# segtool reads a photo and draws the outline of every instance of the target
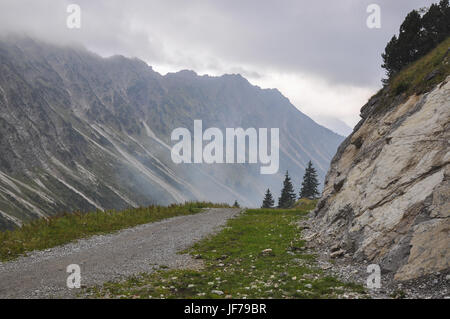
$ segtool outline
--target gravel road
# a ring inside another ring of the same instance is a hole
[[[198,262],[185,254],[176,254],[206,236],[215,232],[231,218],[240,213],[241,209],[214,208],[201,213],[187,216],[180,216],[120,231],[113,234],[95,236],[68,244],[41,251],[37,251],[11,262],[0,263],[0,298],[73,298],[77,290],[67,288],[66,282],[69,275],[66,271],[66,267],[71,264],[78,264],[81,269],[81,286],[91,286],[143,272],[150,272],[162,266],[166,266],[170,268],[189,268],[198,266]]]

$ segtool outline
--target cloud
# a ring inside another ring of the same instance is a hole
[[[276,87],[286,96],[290,99],[291,103],[297,106],[303,113],[307,114],[319,123],[327,124],[328,122],[323,121],[323,117],[329,117],[339,119],[351,126],[355,125],[359,120],[359,111],[362,105],[366,103],[369,98],[374,92],[372,88],[368,87],[361,87],[343,83],[332,83],[319,76],[294,72],[279,72],[275,70],[269,70],[264,76],[254,79],[250,78],[251,82],[262,87]]]
[[[383,75],[380,55],[390,37],[397,32],[402,19],[412,9],[430,5],[433,1],[419,0],[375,1],[381,8],[381,29],[369,29],[366,25],[367,14],[366,9],[374,0],[306,1],[295,0],[273,1],[249,0],[245,1],[231,0],[172,0],[148,1],[90,0],[66,1],[36,0],[2,0],[0,4],[0,30],[31,33],[48,41],[63,43],[79,42],[95,52],[105,56],[116,54],[139,57],[162,72],[191,69],[201,74],[241,73],[257,84],[277,87],[300,109],[312,116],[320,110],[321,115],[338,117],[351,125],[356,123],[359,109],[368,97],[380,87],[380,80]],[[74,2],[80,5],[82,12],[82,27],[78,30],[67,28],[65,22],[67,17],[66,6]]]

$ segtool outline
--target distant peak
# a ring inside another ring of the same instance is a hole
[[[186,69],[182,70],[181,71],[168,73],[168,75],[177,75],[185,77],[197,77],[198,75],[195,71]]]
[[[243,80],[247,81],[248,80],[241,75],[242,74],[236,73],[233,73],[229,74],[224,74],[220,77],[227,78]]]

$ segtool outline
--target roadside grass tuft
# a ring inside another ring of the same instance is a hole
[[[105,211],[98,211],[86,213],[77,212],[51,217],[47,220],[43,219],[38,219],[26,224],[21,227],[10,231],[0,232],[0,261],[6,261],[14,259],[28,252],[36,250],[41,250],[60,245],[65,244],[74,240],[87,237],[98,234],[104,234],[147,223],[158,221],[166,218],[183,215],[188,215],[197,213],[208,207],[230,207],[226,204],[216,204],[205,202],[188,202],[184,204],[175,204],[168,206],[152,206],[136,208],[132,208],[120,211],[111,210]]]
[[[308,210],[292,209],[283,210],[277,209],[250,209],[234,219],[229,220],[222,231],[199,242],[185,252],[203,260],[204,267],[200,270],[181,269],[159,270],[152,273],[144,273],[122,281],[109,282],[101,286],[90,287],[81,292],[83,297],[100,298],[251,298],[336,298],[345,293],[364,294],[364,289],[359,285],[344,283],[327,275],[315,266],[315,256],[306,251],[297,222],[307,214]]]

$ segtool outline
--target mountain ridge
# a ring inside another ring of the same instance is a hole
[[[35,218],[73,210],[117,209],[154,203],[165,204],[190,200],[204,200],[232,202],[236,199],[243,205],[259,206],[266,188],[270,187],[277,193],[283,173],[287,169],[300,181],[305,163],[312,158],[322,179],[337,146],[344,139],[321,126],[295,108],[279,91],[258,89],[241,76],[225,75],[220,77],[200,76],[185,72],[162,75],[156,72],[142,60],[116,56],[105,58],[84,49],[57,46],[29,38],[0,39],[1,72],[0,77],[0,173],[0,228],[10,227],[20,221],[29,221]],[[280,127],[280,169],[277,175],[260,176],[256,166],[247,164],[175,165],[170,158],[170,133],[177,127],[192,128],[194,119],[202,119],[205,127]]]

